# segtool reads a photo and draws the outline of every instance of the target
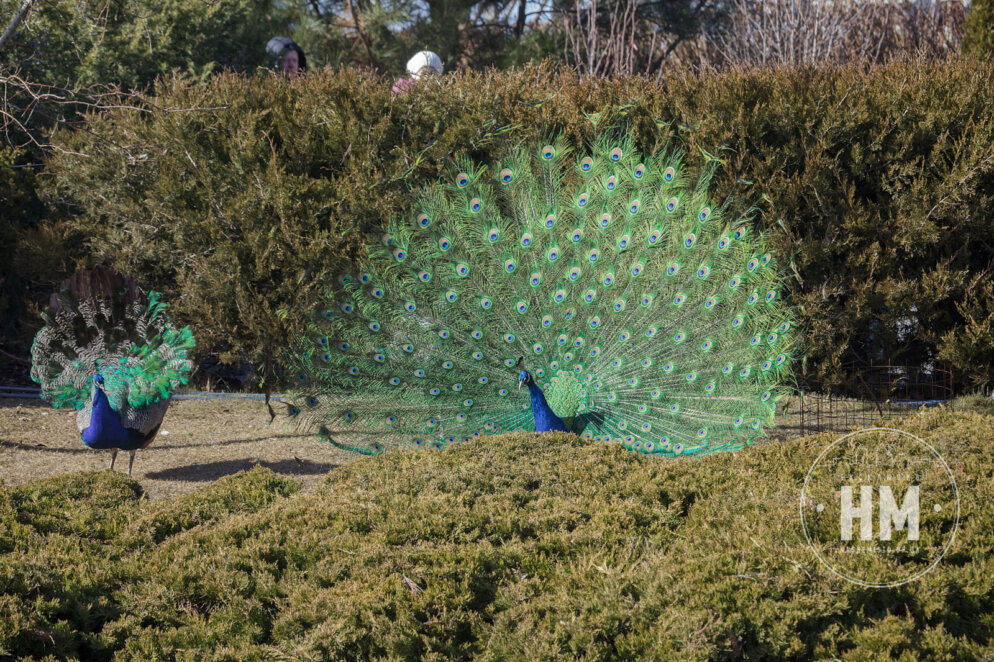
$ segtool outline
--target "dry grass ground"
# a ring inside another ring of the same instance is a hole
[[[262,402],[246,400],[180,400],[172,403],[165,417],[160,435],[148,449],[139,451],[135,460],[133,475],[153,500],[182,495],[219,478],[259,464],[277,473],[299,480],[305,490],[317,485],[330,469],[359,457],[295,432],[282,415],[268,426],[269,416]],[[54,409],[38,400],[0,400],[0,478],[10,486],[73,471],[106,469],[109,465],[110,452],[90,450],[81,443],[74,421],[75,412]],[[127,471],[128,455],[124,452],[118,458],[115,470]]]

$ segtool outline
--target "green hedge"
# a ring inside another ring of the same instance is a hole
[[[227,348],[262,365],[282,347],[318,284],[342,266],[388,217],[405,212],[410,187],[434,179],[455,153],[487,160],[512,141],[555,130],[579,141],[593,134],[585,113],[601,112],[601,126],[626,123],[647,148],[658,140],[655,118],[688,144],[690,165],[702,164],[701,148],[726,161],[715,182],[717,196],[743,196],[763,207],[761,222],[792,269],[790,286],[807,330],[807,374],[818,379],[839,379],[845,364],[886,358],[895,363],[922,363],[937,357],[950,361],[960,383],[983,388],[992,383],[989,340],[994,334],[994,303],[987,293],[994,243],[994,63],[959,58],[942,64],[914,60],[866,70],[855,68],[784,69],[695,75],[676,72],[660,86],[640,78],[597,81],[545,66],[500,73],[461,72],[444,77],[405,97],[391,98],[389,80],[361,70],[320,71],[291,83],[273,76],[220,75],[201,85],[181,77],[161,80],[145,111],[118,109],[91,118],[85,131],[55,134],[65,150],[51,160],[44,185],[47,199],[69,205],[88,240],[91,261],[108,261],[136,275],[143,285],[164,289],[176,315],[193,326],[202,350]]]
[[[664,461],[562,434],[494,436],[439,452],[400,452],[354,462],[331,471],[323,488],[304,494],[263,468],[239,474],[177,500],[151,504],[139,498],[140,489],[120,472],[79,473],[0,491],[0,658],[53,655],[60,659],[107,660],[431,659],[532,660],[571,659],[608,660],[787,660],[820,659],[981,660],[994,655],[994,482],[994,417],[932,409],[896,424],[933,444],[954,470],[962,499],[956,543],[933,571],[900,588],[868,589],[842,580],[822,566],[805,542],[797,504],[805,473],[833,435],[767,444],[698,460]]]

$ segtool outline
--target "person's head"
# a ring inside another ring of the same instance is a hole
[[[300,46],[290,39],[283,37],[275,37],[267,43],[267,53],[272,59],[274,68],[290,78],[307,69],[306,58]]]
[[[425,50],[417,53],[407,62],[407,72],[415,79],[421,79],[431,75],[438,75],[442,73],[444,68],[440,57],[434,52]]]

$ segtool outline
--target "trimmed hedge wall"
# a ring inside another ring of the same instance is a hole
[[[789,285],[807,330],[809,379],[839,380],[847,363],[875,360],[917,364],[937,358],[951,363],[961,383],[984,388],[994,381],[994,300],[989,277],[994,249],[994,63],[960,58],[942,64],[914,60],[866,70],[850,68],[759,70],[697,75],[676,72],[660,86],[641,78],[579,80],[574,73],[544,66],[506,72],[461,72],[432,81],[406,96],[391,98],[390,81],[363,70],[323,70],[290,82],[271,75],[218,75],[201,84],[180,76],[161,80],[143,110],[117,109],[90,118],[86,130],[55,134],[63,149],[50,162],[43,185],[46,196],[78,214],[75,226],[88,237],[89,260],[109,262],[136,275],[143,285],[164,290],[176,316],[193,325],[203,351],[226,348],[278,373],[279,355],[315,288],[350,259],[387,217],[405,212],[409,188],[438,177],[446,159],[461,152],[485,161],[500,152],[507,142],[552,131],[581,141],[595,130],[584,113],[601,113],[599,127],[627,124],[647,148],[660,139],[655,119],[687,144],[689,165],[701,166],[703,149],[725,161],[715,180],[716,196],[743,196],[763,207],[760,221],[793,271]]]

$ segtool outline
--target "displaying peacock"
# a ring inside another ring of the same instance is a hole
[[[161,425],[172,392],[186,381],[192,366],[186,352],[195,345],[189,328],[177,329],[170,324],[164,312],[166,307],[156,292],[142,293],[131,278],[123,276],[106,267],[98,266],[90,270],[80,270],[62,284],[60,292],[52,295],[48,309],[43,315],[45,325],[36,335],[32,348],[32,379],[41,385],[42,396],[57,408],[72,407],[78,410],[76,419],[83,443],[91,448],[111,450],[111,470],[120,450],[130,451],[129,476],[132,470],[135,453],[153,441]]]
[[[290,411],[309,429],[339,447],[372,454],[395,446],[441,447],[478,436],[516,430],[566,430],[645,453],[684,455],[742,448],[771,425],[780,384],[787,376],[796,342],[790,313],[780,298],[781,282],[763,236],[752,230],[752,209],[736,213],[733,201],[717,204],[707,197],[713,166],[692,178],[673,149],[642,157],[628,138],[599,138],[585,153],[576,153],[561,139],[516,148],[492,168],[459,159],[449,179],[424,190],[406,216],[391,222],[381,241],[368,247],[356,274],[342,276],[320,305],[299,356]]]

